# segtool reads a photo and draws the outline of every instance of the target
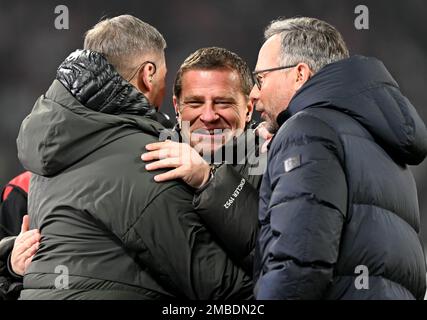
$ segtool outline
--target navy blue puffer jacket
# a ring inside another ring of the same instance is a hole
[[[402,95],[397,84],[381,62],[373,58],[355,56],[326,66],[316,74],[296,93],[287,109],[278,116],[281,127],[270,145],[267,171],[262,181],[259,218],[261,225],[257,250],[256,266],[258,279],[255,290],[257,299],[423,299],[426,288],[426,269],[424,253],[419,237],[420,219],[416,185],[408,165],[418,165],[427,155],[427,133],[425,125],[407,98]]]

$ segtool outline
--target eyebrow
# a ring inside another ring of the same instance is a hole
[[[214,101],[219,100],[223,100],[231,102],[236,102],[237,100],[232,96],[216,96],[212,97],[213,102]],[[185,102],[193,100],[205,100],[205,97],[203,96],[193,95],[195,96],[188,96],[183,99],[184,103]]]
[[[214,97],[213,99],[214,101],[221,100],[228,102],[234,103],[235,101],[236,103],[236,99],[233,97],[227,97],[221,96],[223,97],[219,96],[221,97]]]
[[[184,101],[195,100],[204,100],[204,97],[203,96],[199,96],[195,95],[193,96],[188,96],[183,99]]]

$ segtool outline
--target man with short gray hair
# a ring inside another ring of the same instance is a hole
[[[318,19],[301,17],[273,21],[265,32],[265,42],[260,50],[254,76],[256,84],[251,93],[252,99],[271,129],[277,131],[269,146],[267,171],[264,175],[260,191],[259,234],[256,257],[256,280],[255,293],[257,299],[423,299],[426,287],[426,269],[423,249],[418,236],[420,222],[416,186],[408,165],[417,165],[423,161],[427,153],[427,129],[407,98],[402,95],[396,82],[378,59],[349,55],[341,34],[331,25]]]
[[[130,15],[123,15],[117,17],[103,20],[98,23],[91,29],[86,32],[84,43],[84,49],[101,53],[122,77],[129,82],[142,91],[154,107],[159,108],[164,97],[166,68],[164,51],[166,47],[166,42],[161,34],[152,26]],[[146,77],[138,77],[140,70]]]

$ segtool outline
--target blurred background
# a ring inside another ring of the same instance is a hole
[[[30,111],[36,99],[46,91],[55,76],[56,68],[70,52],[82,47],[84,33],[103,17],[110,17],[126,13],[134,15],[156,27],[164,36],[168,44],[166,56],[168,66],[167,93],[161,110],[174,117],[171,100],[172,85],[176,71],[185,57],[198,48],[208,46],[220,46],[230,49],[246,59],[251,68],[255,67],[258,51],[263,41],[263,30],[270,21],[278,17],[309,16],[320,18],[334,25],[342,33],[351,53],[377,57],[383,61],[399,84],[403,93],[411,100],[423,119],[427,123],[427,91],[426,87],[427,69],[427,44],[425,37],[427,29],[424,21],[427,16],[427,3],[423,0],[393,1],[326,1],[302,0],[296,1],[226,0],[204,1],[132,1],[128,0],[112,1],[68,1],[64,0],[50,1],[0,1],[0,186],[4,184],[23,170],[16,156],[16,139],[21,121]],[[412,168],[417,182],[422,224],[421,236],[427,249],[427,160],[419,166]],[[362,4],[369,8],[369,30],[359,30],[355,29],[355,7]],[[54,11],[57,5],[66,5],[69,10],[69,30],[57,30],[53,24],[57,15]]]

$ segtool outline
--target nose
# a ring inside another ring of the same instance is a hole
[[[255,107],[257,100],[258,102],[259,96],[259,94],[260,92],[257,86],[255,85],[254,85],[251,91],[249,96],[250,100]]]
[[[200,120],[204,122],[212,122],[216,121],[219,117],[214,108],[212,104],[205,104],[207,105],[203,106],[202,112],[200,116]]]

